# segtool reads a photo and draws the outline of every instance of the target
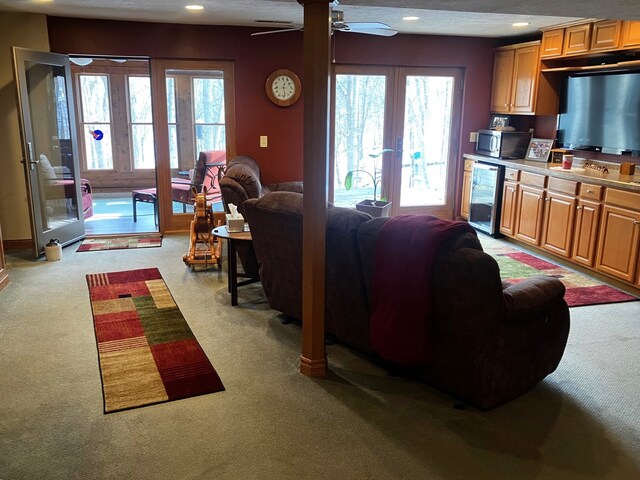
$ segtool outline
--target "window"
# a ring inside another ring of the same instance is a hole
[[[110,106],[109,75],[96,75],[82,74],[79,76],[81,103],[81,128],[84,139],[87,170],[113,170],[113,155],[111,131],[112,131]]]
[[[150,79],[148,76],[128,76],[129,108],[129,118],[131,145],[131,155],[134,169],[155,169],[155,157],[153,127],[151,94]]]
[[[173,170],[178,168],[178,148],[177,125],[176,102],[176,88],[175,86],[176,82],[175,77],[166,77],[167,101],[167,113],[169,136],[169,148],[170,166]]]
[[[219,150],[226,150],[225,125],[224,84],[222,77],[222,72],[211,72],[211,77],[203,78],[193,78],[193,97],[194,121],[196,132],[196,151]],[[221,78],[211,78],[218,75]]]

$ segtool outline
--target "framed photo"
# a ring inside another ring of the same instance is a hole
[[[505,127],[509,126],[509,116],[497,115],[491,115],[490,128],[491,129],[501,129]]]
[[[550,152],[554,142],[555,141],[551,139],[547,139],[531,138],[526,155],[524,160],[530,160],[534,161],[547,162],[549,157]]]

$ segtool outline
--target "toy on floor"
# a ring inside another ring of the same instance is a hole
[[[216,264],[221,269],[222,258],[221,245],[221,240],[212,233],[213,228],[222,224],[221,218],[216,221],[216,215],[212,210],[211,204],[206,201],[207,189],[203,187],[201,193],[194,192],[195,201],[194,206],[194,218],[191,222],[190,229],[190,245],[189,252],[183,256],[184,263],[194,270],[196,265],[203,265],[207,267]],[[218,216],[224,217],[223,213],[219,211]]]

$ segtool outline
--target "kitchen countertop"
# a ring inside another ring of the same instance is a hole
[[[636,173],[632,175],[620,175],[619,170],[619,165],[606,162],[601,162],[578,158],[574,158],[572,169],[562,169],[561,164],[540,162],[517,159],[501,159],[475,154],[463,154],[464,158],[485,163],[504,166],[508,168],[515,168],[524,171],[560,178],[618,188],[625,190],[640,192],[640,165],[636,165]],[[600,165],[605,165],[610,172],[605,173],[589,168],[583,168],[584,162]]]

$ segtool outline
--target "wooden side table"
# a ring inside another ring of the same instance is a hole
[[[242,273],[238,273],[237,266],[237,246],[244,244],[252,248],[252,239],[250,231],[238,232],[228,232],[226,224],[213,229],[213,234],[217,237],[228,240],[228,288],[231,295],[231,304],[234,306],[238,305],[238,296],[237,291],[238,287],[258,282],[259,278],[249,276]],[[238,277],[247,279],[238,283]]]

